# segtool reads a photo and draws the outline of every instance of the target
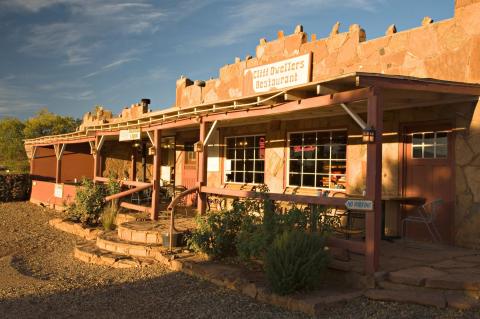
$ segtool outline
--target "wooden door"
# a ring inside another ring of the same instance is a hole
[[[197,155],[194,151],[193,143],[185,143],[184,152],[184,162],[182,176],[182,185],[188,189],[196,186],[197,180]],[[187,196],[187,205],[193,205],[197,196],[195,194]]]
[[[449,127],[436,125],[437,126],[406,127],[404,131],[404,159],[403,192],[405,196],[417,196],[426,198],[427,202],[437,199],[441,199],[445,202],[438,208],[435,223],[444,243],[453,243],[455,183],[454,176],[454,136]],[[432,241],[430,234],[424,224],[408,223],[406,229],[406,238],[424,241]],[[403,211],[404,217],[412,213],[415,207],[411,206],[405,206]]]

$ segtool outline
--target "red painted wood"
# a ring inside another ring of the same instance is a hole
[[[182,184],[185,188],[190,189],[197,186],[197,155],[193,150],[189,151],[185,150],[184,153],[183,165],[182,178]],[[193,205],[195,201],[196,195],[190,195],[186,197],[187,205]]]
[[[152,183],[153,183],[152,201],[151,220],[157,220],[159,211],[160,191],[160,183],[161,171],[160,173],[161,165],[161,134],[162,134],[161,130],[154,130],[154,141],[153,146],[155,150],[155,154],[153,157],[153,179]]]
[[[55,182],[49,182],[36,180],[32,180],[32,189],[30,199],[31,202],[37,204],[42,204],[51,208],[64,208],[64,204],[69,204],[73,202],[75,198],[76,192],[76,185],[63,184],[63,198],[58,198],[54,196]]]
[[[198,171],[198,182],[197,180],[199,186],[203,186],[207,185],[207,167],[208,151],[208,147],[203,147],[203,150],[200,152],[198,152],[197,171]],[[198,213],[203,215],[206,211],[207,202],[206,199],[206,194],[200,193],[198,197],[197,206]],[[207,122],[200,122],[200,130],[199,139],[203,146],[206,137],[207,131]]]
[[[376,88],[372,88],[369,94],[367,112],[367,125],[371,126],[375,128],[375,143],[367,144],[367,163],[366,186],[366,199],[372,200],[374,204],[374,209],[373,214],[366,214],[366,222],[365,226],[366,232],[366,236],[365,240],[366,248],[365,252],[366,258],[366,274],[372,274],[379,269],[379,254],[381,234],[381,227],[382,205],[381,199],[382,187],[382,143],[383,121],[383,104],[381,92]]]

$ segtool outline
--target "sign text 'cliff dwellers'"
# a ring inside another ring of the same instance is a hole
[[[251,68],[245,70],[245,77],[250,71],[252,77],[253,91],[257,93],[267,92],[276,89],[280,89],[294,86],[308,83],[310,80],[310,72],[311,54],[309,53],[304,55],[299,56],[289,59],[273,63]]]

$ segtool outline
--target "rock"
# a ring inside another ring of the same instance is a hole
[[[369,289],[364,294],[367,298],[375,300],[391,301],[409,303],[413,303],[428,306],[433,306],[439,308],[444,308],[446,305],[446,300],[442,292],[429,292],[425,291],[412,293],[412,291],[404,290],[397,290],[375,289]]]
[[[426,279],[431,278],[443,276],[447,275],[447,273],[430,267],[414,267],[389,273],[388,277],[391,282],[410,285],[420,286],[424,284]]]

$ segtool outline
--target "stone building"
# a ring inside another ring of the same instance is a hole
[[[365,244],[349,248],[375,255],[368,247],[377,247],[380,234],[398,236],[401,216],[408,215],[415,205],[403,201],[395,214],[386,212],[390,198],[420,198],[427,202],[442,198],[435,222],[441,242],[472,248],[480,248],[480,112],[478,106],[480,90],[480,0],[456,0],[453,18],[436,22],[427,17],[414,29],[397,32],[393,24],[382,38],[368,39],[360,25],[351,25],[346,32],[339,32],[339,25],[334,25],[328,38],[317,38],[315,34],[309,36],[300,25],[289,36],[279,30],[277,40],[260,39],[253,57],[235,58],[234,63],[220,67],[218,78],[194,81],[182,76],[176,83],[176,105],[160,111],[150,111],[146,101],[125,109],[118,118],[103,110],[85,116],[80,132],[27,140],[26,147],[31,159],[31,172],[35,177],[31,201],[60,206],[75,195],[70,185],[84,176],[101,181],[110,176],[129,181],[131,185],[153,184],[154,195],[150,210],[154,219],[157,208],[154,185],[184,185],[187,189],[198,187],[198,201],[190,194],[190,203],[196,202],[200,211],[204,210],[211,194],[229,197],[252,196],[256,185],[266,184],[274,199],[335,206],[344,203],[345,195],[372,201],[374,214],[367,214]],[[406,236],[419,240],[432,240],[431,236],[423,224],[407,226]],[[55,193],[63,184],[64,194]]]

